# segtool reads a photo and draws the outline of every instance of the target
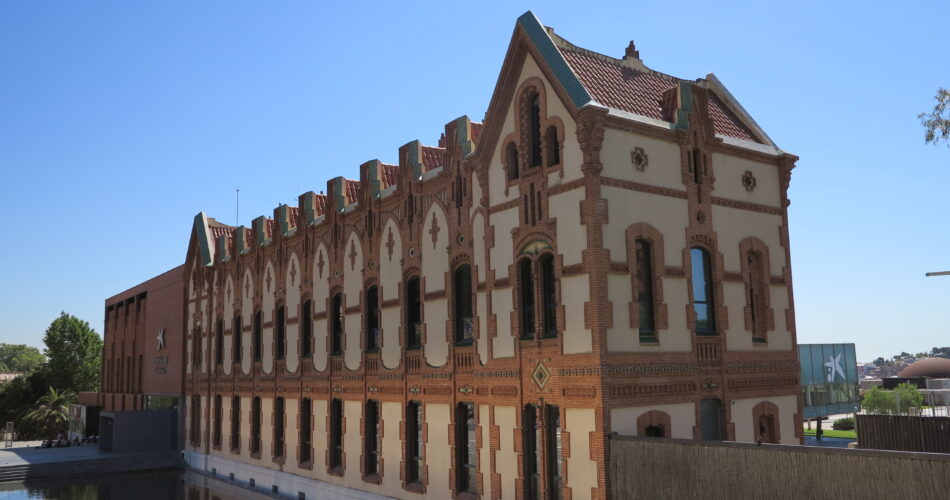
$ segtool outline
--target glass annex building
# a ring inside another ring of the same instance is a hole
[[[855,344],[798,344],[801,369],[801,382],[804,404],[804,419],[811,419],[831,415],[858,412],[858,381],[855,348]]]

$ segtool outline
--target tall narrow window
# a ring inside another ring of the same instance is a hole
[[[192,363],[194,368],[200,368],[201,365],[202,355],[201,328],[198,328],[193,331],[192,344],[193,344],[192,349],[193,358]]]
[[[469,265],[462,265],[457,268],[454,274],[455,338],[456,344],[471,344],[473,336],[472,303],[471,269]]]
[[[524,491],[526,500],[540,500],[540,466],[541,458],[538,452],[541,437],[537,423],[538,418],[537,409],[534,405],[526,405],[522,414],[523,443]]]
[[[279,306],[276,311],[275,344],[275,358],[282,361],[285,357],[286,331],[286,308],[283,306]]]
[[[242,319],[241,315],[236,315],[232,327],[233,332],[232,337],[233,344],[232,351],[232,357],[234,362],[237,363],[241,362],[243,353],[242,336]]]
[[[263,319],[261,310],[254,313],[254,317],[253,348],[253,361],[262,361],[262,354],[263,338],[262,323]]]
[[[299,444],[300,448],[299,459],[299,463],[307,463],[312,461],[312,400],[309,398],[303,398],[300,403],[299,426]]]
[[[424,444],[423,437],[423,408],[422,403],[411,401],[407,403],[406,412],[406,435],[407,477],[407,482],[411,483],[423,481],[423,454],[422,452]]]
[[[364,475],[369,476],[374,475],[378,473],[379,454],[379,402],[375,400],[367,400],[365,408],[364,423],[364,443],[365,447],[364,452]]]
[[[284,457],[285,415],[285,400],[281,397],[275,398],[273,418],[273,457]]]
[[[698,149],[693,149],[691,154],[691,158],[693,174],[693,179],[696,184],[702,183],[703,167],[703,163],[702,152]]]
[[[216,323],[215,346],[215,365],[221,365],[223,362],[224,338],[223,334],[224,326],[224,320],[219,318]]]
[[[420,281],[417,276],[413,276],[407,281],[406,288],[406,340],[408,349],[417,349],[421,347],[421,328],[422,324],[421,317],[421,308],[422,304],[421,297]]]
[[[764,343],[767,341],[765,336],[766,328],[766,304],[765,299],[768,292],[765,279],[766,273],[763,264],[763,260],[761,254],[756,251],[751,251],[747,253],[748,275],[747,283],[749,298],[748,300],[751,318],[752,333],[752,340],[756,343]]]
[[[332,297],[331,314],[331,353],[334,355],[342,354],[343,348],[343,324],[342,297],[341,293],[337,293]]]
[[[261,451],[261,397],[254,397],[252,401],[251,418],[251,437],[250,450],[252,455],[259,455]]]
[[[367,302],[365,311],[366,349],[369,352],[376,352],[379,348],[379,313],[378,290],[378,286],[371,286],[365,293],[366,302]]]
[[[241,405],[239,396],[234,396],[232,399],[231,413],[230,442],[231,451],[235,452],[240,449],[240,435]]]
[[[222,404],[222,399],[221,395],[215,395],[214,399],[213,420],[214,420],[212,438],[212,445],[216,448],[220,448],[222,439],[222,419],[223,415]]]
[[[546,457],[545,464],[547,498],[551,500],[558,500],[561,498],[562,482],[562,440],[559,407],[551,405],[546,405],[545,408],[546,413],[544,422],[545,426],[546,443],[545,450]]]
[[[553,125],[548,127],[545,134],[546,156],[546,166],[554,166],[560,164],[560,147],[558,141],[557,128]]]
[[[693,247],[690,252],[691,256],[691,264],[693,295],[693,304],[696,320],[696,326],[695,330],[697,335],[716,335],[716,330],[713,291],[712,285],[710,259],[708,251],[699,247]]]
[[[552,254],[546,253],[540,257],[541,279],[541,286],[543,309],[543,336],[548,338],[557,336],[556,312],[557,308],[554,266],[554,259]]]
[[[520,296],[521,330],[520,334],[522,339],[533,339],[535,334],[534,281],[531,261],[524,257],[519,263],[519,275],[521,291]]]
[[[638,288],[637,293],[639,316],[639,336],[641,342],[657,342],[655,324],[653,282],[654,277],[652,266],[652,247],[648,241],[641,239],[636,239],[636,275]]]
[[[192,395],[191,418],[191,427],[190,432],[191,436],[190,440],[194,448],[200,446],[200,435],[201,437],[200,428],[202,419],[201,418],[201,395],[196,394]]]
[[[505,155],[507,168],[507,180],[514,180],[519,178],[519,158],[517,146],[512,142],[506,146],[506,151]]]
[[[478,453],[476,435],[475,405],[471,403],[458,403],[456,413],[456,444],[455,442],[457,488],[457,492],[470,492],[475,493],[477,489],[477,459]]]
[[[541,133],[540,126],[541,114],[539,98],[539,94],[533,94],[530,98],[529,123],[530,161],[530,167],[541,166]]]
[[[301,347],[302,357],[309,358],[312,356],[313,346],[312,301],[308,300],[303,303],[301,318]]]
[[[338,399],[332,399],[330,406],[330,429],[329,450],[330,458],[329,463],[331,469],[342,467],[343,463],[343,445],[342,400]]]

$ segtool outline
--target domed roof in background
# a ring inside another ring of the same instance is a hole
[[[917,378],[921,377],[936,378],[950,378],[950,359],[944,358],[925,358],[917,361],[904,368],[897,377],[906,378]]]

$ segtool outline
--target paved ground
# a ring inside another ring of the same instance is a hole
[[[122,454],[114,453],[104,453],[99,451],[97,445],[85,445],[62,448],[39,448],[40,441],[33,441],[29,442],[14,442],[14,448],[0,448],[0,467],[14,465],[35,464],[114,457]]]

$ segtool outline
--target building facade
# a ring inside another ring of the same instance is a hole
[[[183,266],[179,266],[105,300],[105,311],[101,386],[101,393],[82,393],[82,403],[87,406],[97,406],[103,411],[135,410],[149,408],[166,409],[176,407],[182,392],[182,344],[184,320]]]
[[[448,123],[437,147],[411,142],[399,148],[397,166],[374,160],[360,166],[360,180],[331,179],[322,193],[304,193],[296,207],[283,205],[246,227],[230,227],[200,213],[195,219],[184,272],[185,328],[186,459],[195,467],[281,493],[321,497],[341,487],[401,498],[605,498],[609,433],[699,439],[801,443],[801,408],[787,224],[787,189],[796,157],[779,150],[712,73],[700,80],[682,80],[647,69],[632,43],[621,60],[574,47],[528,13],[519,18],[483,125],[463,117]]]

